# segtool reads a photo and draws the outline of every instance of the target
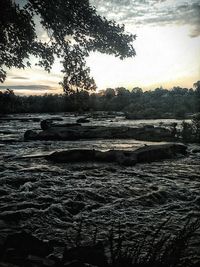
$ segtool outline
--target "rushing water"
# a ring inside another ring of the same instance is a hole
[[[20,115],[16,117],[29,117],[30,121],[22,120],[0,121],[0,221],[1,235],[5,235],[9,232],[20,229],[25,229],[44,239],[50,239],[66,241],[66,232],[75,227],[82,217],[84,224],[85,237],[89,236],[94,226],[98,227],[100,237],[104,235],[110,226],[114,223],[120,222],[129,231],[130,235],[151,234],[160,223],[170,217],[172,217],[166,227],[166,231],[174,232],[183,226],[188,217],[198,218],[200,213],[200,153],[192,153],[193,148],[200,148],[196,145],[189,145],[188,149],[189,153],[187,157],[148,164],[138,164],[132,167],[126,167],[115,164],[86,163],[64,164],[55,164],[47,161],[43,158],[20,158],[26,155],[48,154],[52,151],[75,148],[92,148],[106,150],[111,148],[126,149],[134,149],[150,142],[145,142],[133,140],[113,140],[59,141],[23,141],[23,134],[28,129],[40,129],[38,120],[32,121],[32,117],[43,118],[51,118],[56,116],[35,114],[36,115]],[[127,125],[132,126],[149,124],[170,126],[171,120],[137,121],[127,121],[121,116],[113,118],[93,119],[90,124],[95,125]],[[73,115],[61,115],[65,122],[73,122],[78,118]],[[192,243],[198,248],[200,239],[198,233]]]

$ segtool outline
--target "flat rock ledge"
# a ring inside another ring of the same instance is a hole
[[[113,127],[101,126],[84,126],[76,124],[77,125],[56,126],[48,128],[38,132],[31,130],[27,130],[24,135],[24,140],[69,140],[92,139],[132,139],[150,141],[161,141],[172,142],[176,140],[170,130],[163,127],[153,127],[155,126],[148,127],[146,126],[138,128],[134,127],[135,128],[124,126]]]
[[[167,159],[171,159],[176,157],[179,155],[185,155],[186,153],[187,147],[182,144],[171,143],[171,144],[145,146],[133,151],[119,150],[111,150],[103,152],[102,151],[85,149],[78,149],[61,151],[57,152],[53,152],[52,154],[46,156],[46,159],[58,163],[82,162],[90,161],[91,162],[114,162],[122,165],[131,166],[135,165],[137,163],[147,163]]]

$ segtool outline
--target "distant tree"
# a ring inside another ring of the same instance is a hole
[[[135,92],[130,92],[125,88],[121,87],[116,89],[109,88],[104,91],[89,94],[89,92],[84,90],[77,91],[69,94],[53,95],[49,94],[29,96],[18,96],[14,94],[12,90],[4,90],[0,91],[0,113],[8,113],[13,112],[17,113],[26,112],[55,112],[74,111],[78,112],[87,111],[122,111],[131,116],[128,117],[137,119],[150,118],[178,118],[180,119],[191,118],[192,114],[198,113],[197,100],[197,90],[182,88],[175,93],[174,90],[159,89],[156,91],[149,91],[135,90]],[[200,129],[199,122],[199,115],[198,118],[198,123],[193,123],[192,129],[196,128]],[[187,124],[183,129],[183,133],[187,133],[188,129]],[[193,129],[193,135],[195,136],[197,131]]]
[[[167,91],[166,89],[163,89],[163,87],[158,87],[160,88],[156,88],[153,92],[153,95],[156,97],[160,97],[165,95]]]
[[[193,84],[194,88],[198,91],[200,91],[200,80],[198,81],[197,82]]]
[[[125,97],[129,95],[130,95],[130,91],[123,87],[118,87],[115,89],[117,93],[117,96]]]
[[[104,93],[105,97],[109,100],[115,96],[115,90],[111,88],[107,88]]]
[[[89,108],[89,93],[86,91],[82,90],[82,91],[76,93],[76,98],[78,111],[87,111]]]
[[[15,112],[15,109],[16,97],[13,91],[14,90],[6,89],[4,92],[0,91],[0,114],[3,113],[10,113]]]
[[[121,59],[129,57],[135,56],[135,51],[131,43],[135,39],[135,35],[125,33],[124,25],[120,26],[113,21],[109,21],[104,17],[99,16],[94,7],[91,6],[89,0],[26,0],[22,1],[18,0],[0,0],[0,82],[4,82],[6,78],[6,68],[24,68],[31,65],[30,56],[32,55],[38,58],[38,64],[47,71],[50,71],[56,56],[62,59],[64,78],[61,84],[66,92],[71,92],[77,89],[94,90],[96,87],[94,79],[90,77],[90,71],[86,64],[86,58],[91,51],[98,51],[103,53],[112,54]],[[46,41],[41,41],[37,31],[38,23],[47,34]]]
[[[196,99],[197,99],[196,102],[197,107],[197,111],[200,112],[200,81],[196,81],[198,82],[194,83],[194,85],[193,85],[195,89]]]
[[[134,87],[131,92],[132,94],[136,94],[139,95],[143,93],[143,90],[139,87]]]

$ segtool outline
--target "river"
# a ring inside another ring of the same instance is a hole
[[[46,114],[11,115],[12,120],[0,120],[0,221],[1,235],[4,236],[11,231],[26,230],[43,239],[54,240],[66,242],[66,233],[72,233],[82,219],[85,239],[90,237],[93,230],[97,226],[100,239],[104,237],[111,225],[120,223],[129,233],[127,239],[146,234],[152,234],[159,225],[168,218],[171,218],[165,227],[166,231],[173,233],[183,227],[188,217],[192,219],[199,218],[200,212],[200,153],[192,153],[193,148],[200,148],[196,145],[188,145],[188,155],[185,157],[146,164],[138,164],[132,167],[126,167],[115,164],[96,163],[92,162],[68,164],[55,164],[42,158],[21,158],[21,156],[46,154],[58,150],[77,148],[92,148],[106,150],[111,148],[122,149],[135,149],[146,144],[153,144],[148,142],[133,140],[102,140],[58,141],[23,141],[23,134],[28,129],[39,130],[40,126],[39,119],[61,117],[64,122],[74,122],[78,118],[72,114],[58,114],[54,115]],[[116,117],[91,119],[90,125],[104,125],[115,126],[119,125],[138,126],[148,124],[170,126],[173,120],[147,120],[127,121],[121,116]],[[193,247],[199,248],[200,236],[198,232],[193,241]]]

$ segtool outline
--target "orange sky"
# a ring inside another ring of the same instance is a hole
[[[200,32],[198,24],[199,23],[200,5],[198,1],[169,0],[155,1],[156,0],[142,1],[125,0],[119,1],[108,1],[102,0],[98,1],[92,0],[91,2],[96,6],[99,13],[109,18],[113,18],[119,22],[126,23],[126,29],[138,36],[134,44],[137,53],[136,57],[122,61],[112,56],[93,52],[87,60],[92,75],[95,79],[99,90],[111,87],[111,88],[122,86],[131,89],[138,86],[146,90],[162,86],[165,88],[172,88],[173,86],[192,87],[194,82],[200,79]],[[3,88],[11,86],[12,89],[17,88],[16,93],[25,94],[60,93],[63,89],[57,84],[62,81],[61,66],[57,61],[50,74],[49,74],[37,67],[31,69],[21,70],[13,69],[9,70],[6,82],[2,84]],[[136,16],[141,12],[140,16]]]

